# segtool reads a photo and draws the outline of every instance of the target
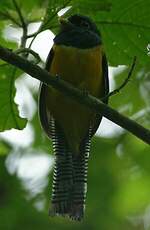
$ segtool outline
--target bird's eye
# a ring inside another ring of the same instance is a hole
[[[88,29],[90,27],[88,22],[84,21],[81,21],[80,26]]]

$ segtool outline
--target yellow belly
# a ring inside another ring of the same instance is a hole
[[[52,63],[51,62],[50,73],[53,75],[57,75],[69,82],[80,89],[86,90],[91,94],[99,98],[103,94],[102,77],[102,51],[100,45],[94,48],[88,49],[81,49],[70,47],[54,45],[54,55]],[[51,87],[50,87],[48,92],[47,99],[47,106],[48,110],[50,110],[54,117],[62,128],[66,137],[67,142],[71,149],[74,153],[78,153],[80,144],[86,135],[88,131],[90,124],[94,118],[95,113],[84,106],[80,104],[65,96],[61,93]]]

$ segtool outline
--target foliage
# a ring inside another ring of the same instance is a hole
[[[102,32],[106,47],[107,54],[111,65],[126,64],[130,64],[131,60],[134,55],[138,58],[140,64],[146,65],[149,61],[149,57],[147,55],[147,46],[149,42],[149,35],[150,29],[149,22],[150,18],[149,11],[149,4],[150,6],[149,0],[139,1],[134,0],[132,1],[125,0],[121,1],[117,0],[112,1],[112,6],[110,12],[106,14],[100,12],[95,16],[95,20],[98,21]]]
[[[0,82],[0,86],[1,84],[0,91],[0,106],[1,110],[0,117],[0,131],[4,131],[13,127],[17,128],[18,129],[22,129],[25,127],[26,123],[26,119],[20,118],[20,116],[18,114],[18,110],[17,106],[14,102],[15,91],[14,84],[17,74],[18,74],[16,69],[15,67],[11,67],[8,65],[6,65],[0,68],[0,77],[1,75]]]
[[[15,165],[16,157],[19,151],[21,157],[34,151],[35,156],[37,152],[50,154],[52,151],[52,146],[48,139],[43,135],[36,112],[30,119],[29,124],[32,128],[34,138],[30,146],[24,147],[18,147],[8,144],[1,136],[0,144],[0,229],[12,230],[23,229],[78,229],[119,229],[129,230],[148,229],[150,224],[146,219],[149,214],[148,209],[150,202],[149,196],[150,192],[150,170],[149,166],[150,156],[150,148],[145,144],[124,130],[120,133],[117,133],[115,137],[107,138],[97,137],[93,140],[89,164],[88,193],[86,212],[85,218],[82,223],[75,223],[59,217],[50,218],[47,216],[50,196],[50,187],[52,175],[50,170],[50,178],[44,176],[48,183],[40,193],[33,195],[31,189],[25,189],[25,183],[30,184],[28,180],[24,183],[23,179],[20,179],[17,169],[11,175],[9,167]],[[150,129],[150,68],[149,66],[150,58],[147,54],[147,46],[150,42],[149,37],[150,27],[149,23],[150,19],[149,8],[150,10],[150,4],[149,0],[125,0],[121,1],[117,0],[71,0],[28,0],[24,1],[18,0],[0,0],[0,43],[8,48],[18,52],[26,58],[30,58],[22,49],[32,45],[31,43],[36,40],[38,34],[50,28],[54,33],[58,31],[58,20],[57,13],[63,8],[67,6],[73,6],[66,14],[66,16],[75,13],[88,15],[93,18],[101,31],[102,36],[109,64],[112,66],[124,65],[129,66],[134,55],[136,55],[138,61],[131,80],[125,88],[118,94],[110,99],[110,105],[114,108],[137,121],[146,127]],[[18,70],[0,61],[0,132],[11,128],[22,129],[26,126],[27,121],[19,116],[19,111],[14,100],[16,92],[15,81],[21,74]],[[23,39],[15,41],[10,40],[9,35],[5,31],[7,27],[17,29],[23,28]],[[119,86],[127,74],[128,70],[126,67],[124,71],[118,72],[115,76],[115,87]],[[28,33],[24,33],[29,24],[35,22],[41,22],[40,26],[34,34]],[[28,89],[33,98],[37,101],[37,91],[30,85]],[[37,209],[37,203],[44,202],[41,210]],[[24,29],[20,15],[20,11],[25,23]],[[19,11],[16,8],[14,3],[18,3]],[[13,160],[9,164],[11,156]],[[34,169],[34,164],[30,167]],[[26,42],[29,37],[30,41]]]

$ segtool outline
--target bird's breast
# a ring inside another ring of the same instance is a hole
[[[103,94],[104,90],[102,84],[103,81],[102,76],[102,49],[100,45],[96,47],[88,49],[82,49],[60,45],[53,45],[54,55],[49,72],[53,75],[57,75],[64,80],[81,89],[87,91],[94,96],[99,97]],[[91,122],[95,114],[94,112],[82,105],[65,96],[61,93],[54,89],[50,87],[48,92],[47,99],[47,106],[57,121],[63,129],[67,139],[69,146],[71,147],[72,151],[77,152],[80,144],[83,139],[87,133]]]
[[[54,51],[54,57],[51,65],[50,72],[53,75],[59,75],[64,80],[69,82],[75,86],[84,89],[88,90],[89,92],[90,93],[96,96],[97,92],[99,89],[100,84],[102,80],[102,50],[101,46],[99,46],[92,48],[86,49],[82,49],[60,45],[54,45],[53,49]]]

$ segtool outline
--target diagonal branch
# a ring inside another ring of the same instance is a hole
[[[120,114],[120,113],[113,109],[108,106],[98,99],[90,95],[86,95],[80,90],[74,87],[70,84],[69,83],[64,81],[57,77],[51,76],[47,71],[32,63],[22,57],[19,56],[8,49],[4,48],[5,47],[0,46],[0,58],[5,61],[19,68],[27,73],[33,77],[45,83],[45,84],[53,86],[53,87],[61,92],[65,95],[68,96],[73,99],[97,112],[101,114],[108,119],[122,127],[126,129],[133,134],[148,144],[150,144],[150,130],[147,129],[130,119]]]

